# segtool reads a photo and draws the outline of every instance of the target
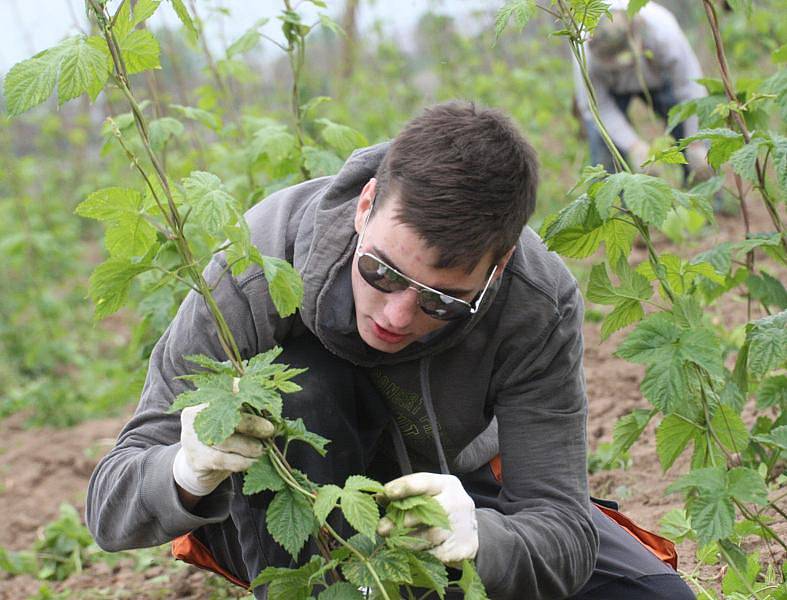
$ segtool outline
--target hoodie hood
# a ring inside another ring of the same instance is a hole
[[[304,296],[300,316],[305,326],[317,336],[326,348],[336,355],[357,365],[368,367],[414,360],[438,353],[461,342],[486,312],[494,299],[500,279],[490,286],[478,311],[468,320],[448,324],[425,343],[415,342],[394,354],[377,351],[364,343],[356,329],[350,270],[357,241],[354,220],[357,203],[363,186],[373,177],[390,146],[390,141],[353,152],[336,176],[328,179],[328,183],[318,191],[312,201],[314,211],[306,214],[296,234],[293,262],[304,282]]]

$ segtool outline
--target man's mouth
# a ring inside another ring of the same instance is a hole
[[[393,344],[401,342],[406,336],[406,334],[398,334],[388,330],[382,327],[372,320],[372,325],[373,333],[380,339],[385,342]]]

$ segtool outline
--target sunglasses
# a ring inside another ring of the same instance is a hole
[[[366,216],[356,249],[358,271],[364,280],[375,289],[384,293],[390,293],[402,291],[412,288],[417,292],[417,304],[424,313],[433,318],[447,321],[463,319],[476,313],[491,282],[497,269],[497,264],[492,270],[481,292],[475,301],[471,303],[439,291],[418,282],[403,274],[372,253],[360,251],[367,225],[374,205],[374,201],[371,206]]]

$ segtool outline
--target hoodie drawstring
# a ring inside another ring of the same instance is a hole
[[[424,356],[420,362],[420,376],[421,390],[426,412],[430,422],[433,437],[442,475],[450,473],[444,451],[440,436],[438,423],[436,417],[432,400],[429,379],[429,369],[431,360],[431,356]]]

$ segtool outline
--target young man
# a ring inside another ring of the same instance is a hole
[[[304,390],[286,398],[285,413],[303,418],[308,428],[332,440],[325,459],[303,445],[293,445],[287,457],[316,481],[342,483],[349,474],[365,472],[386,482],[389,496],[431,493],[448,511],[452,530],[430,530],[427,535],[435,556],[447,563],[473,558],[492,599],[694,598],[675,573],[589,503],[586,473],[586,401],[582,367],[582,302],[576,283],[558,257],[548,251],[526,223],[534,208],[537,178],[535,153],[508,119],[498,112],[458,102],[435,106],[410,122],[393,142],[355,152],[337,176],[306,182],[273,195],[248,212],[253,241],[263,253],[290,259],[304,278],[304,305],[295,317],[279,318],[268,295],[264,276],[254,268],[234,279],[219,256],[206,274],[245,357],[279,344],[285,349],[281,361],[310,369],[298,379]],[[237,434],[220,447],[207,447],[196,439],[192,424],[199,407],[184,410],[180,418],[165,412],[177,394],[188,388],[178,376],[190,370],[183,356],[200,353],[223,358],[208,311],[200,297],[191,294],[155,348],[140,405],[112,451],[97,465],[88,494],[88,525],[101,546],[111,550],[159,544],[192,531],[221,570],[238,581],[248,581],[267,565],[290,565],[290,557],[267,534],[264,517],[269,495],[243,496],[240,471],[250,466],[271,426],[262,419],[242,423]],[[500,454],[502,483],[496,479],[488,461]]]
[[[636,97],[652,104],[653,111],[665,120],[672,107],[682,102],[706,96],[705,90],[696,80],[702,77],[700,64],[677,20],[669,10],[654,2],[648,2],[631,20],[627,15],[628,0],[610,0],[611,18],[602,20],[592,38],[584,44],[589,73],[597,98],[600,115],[615,145],[633,169],[639,170],[650,154],[649,143],[640,137],[629,118],[628,109],[632,99]],[[577,104],[588,135],[591,164],[603,164],[609,172],[614,172],[613,159],[594,122],[580,69],[575,61],[574,70]],[[706,159],[706,149],[702,142],[695,142],[687,148],[688,171],[693,173],[695,179],[704,180],[713,175]],[[697,133],[697,118],[693,116],[676,127],[672,134],[677,140]]]

